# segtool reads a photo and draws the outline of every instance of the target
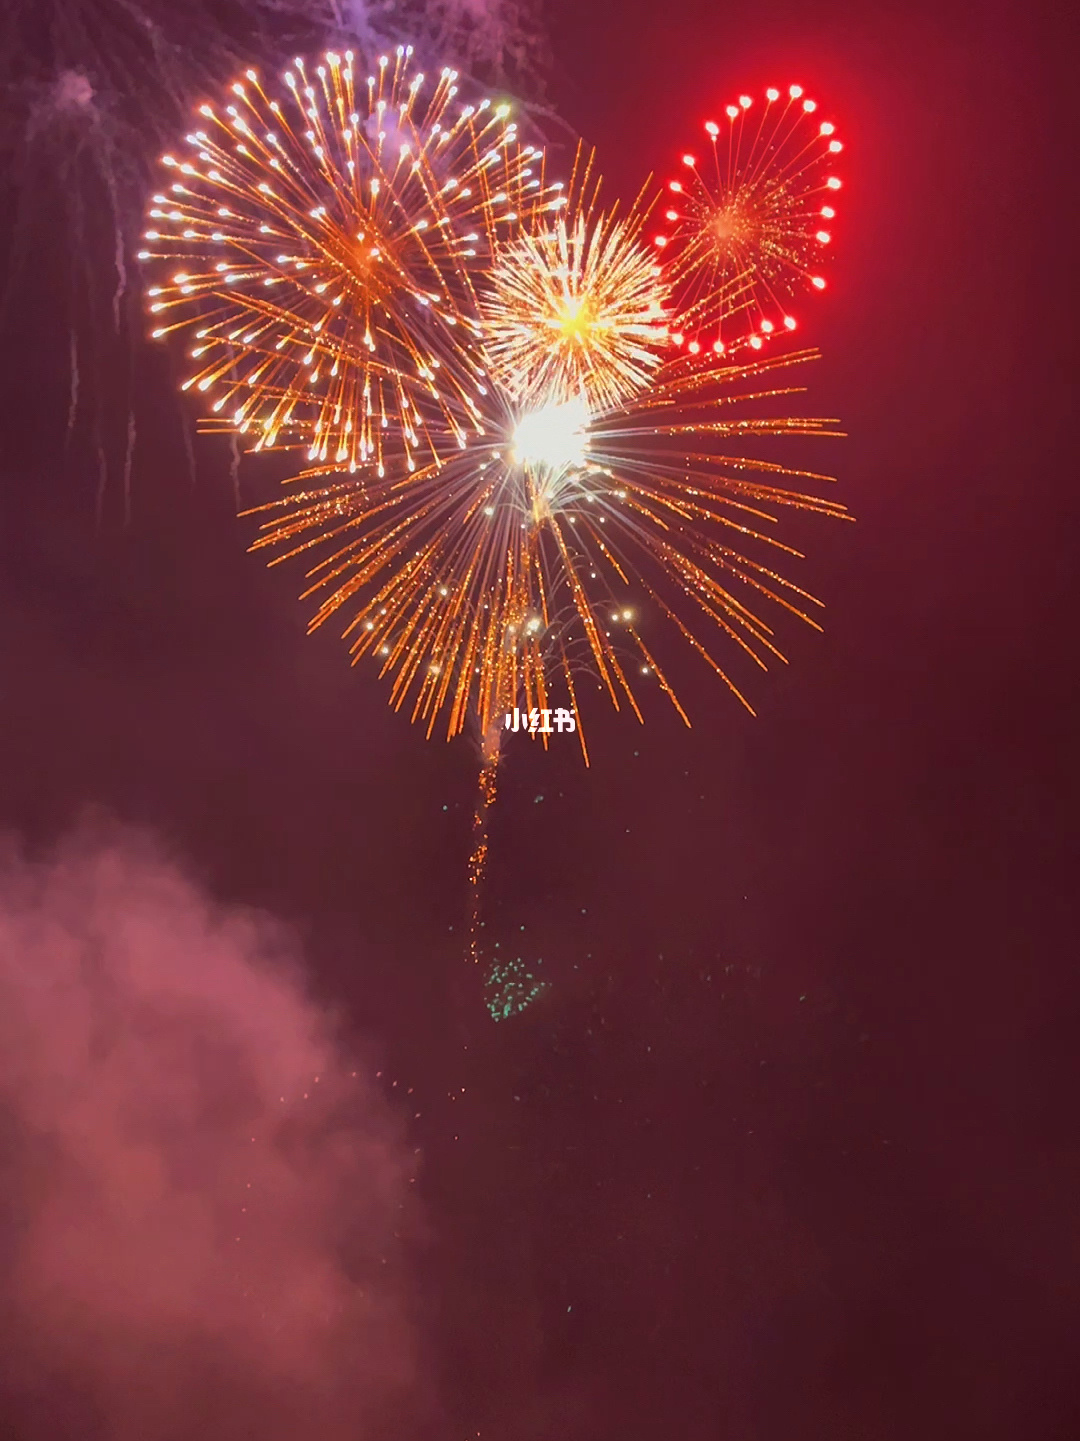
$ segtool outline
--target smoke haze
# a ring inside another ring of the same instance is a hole
[[[404,1404],[414,1405],[418,1371],[404,1248],[412,1221],[410,1152],[386,1103],[337,1040],[330,1018],[305,994],[288,935],[264,917],[218,907],[145,838],[96,826],[80,830],[44,861],[28,861],[10,840],[0,850],[0,1350],[4,1386],[26,1438],[74,1436],[90,1441],[214,1441],[252,1436],[264,1441],[400,1436]]]

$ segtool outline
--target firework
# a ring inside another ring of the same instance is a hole
[[[506,713],[519,704],[544,716],[568,706],[586,764],[589,758],[577,695],[583,678],[641,721],[640,688],[654,685],[690,721],[654,651],[652,621],[665,617],[750,709],[719,651],[725,645],[763,668],[782,653],[764,611],[772,605],[813,625],[814,598],[781,572],[800,553],[776,533],[782,510],[845,517],[845,509],[818,493],[831,477],[760,458],[760,439],[837,433],[834,421],[774,414],[779,401],[803,389],[788,378],[814,351],[757,355],[771,331],[795,325],[777,298],[805,274],[806,219],[832,127],[808,141],[798,87],[744,145],[745,105],[732,116],[727,167],[711,190],[690,156],[667,217],[675,228],[651,248],[644,233],[652,209],[644,191],[624,215],[600,208],[591,155],[579,150],[568,188],[547,184],[543,153],[517,142],[513,125],[487,104],[453,110],[455,73],[444,71],[425,109],[406,48],[361,86],[354,81],[352,55],[329,54],[311,78],[297,60],[283,105],[249,72],[223,115],[206,106],[185,163],[167,157],[176,182],[155,199],[148,259],[173,271],[153,294],[158,334],[194,329],[196,367],[185,385],[207,393],[221,429],[253,437],[253,449],[303,446],[309,463],[280,500],[256,508],[262,527],[252,549],[271,549],[273,565],[302,556],[308,567],[304,596],[318,601],[309,629],[340,619],[355,664],[369,657],[389,682],[391,703],[433,732],[441,721],[450,737],[478,724],[482,751],[470,857],[469,958],[480,962],[481,912]],[[531,1000],[542,989],[531,974],[492,974]]]
[[[591,183],[593,159],[579,151],[567,193],[548,206],[519,206],[517,223],[496,251],[480,306],[485,351],[491,374],[519,404],[585,395],[593,406],[609,408],[646,389],[655,374],[670,340],[665,316],[670,296],[659,265],[641,236],[649,210],[640,195],[623,220],[614,211],[597,214],[599,182]]]
[[[799,554],[772,534],[780,507],[843,515],[837,503],[789,488],[792,483],[824,483],[829,479],[747,455],[742,445],[764,436],[829,434],[829,420],[748,417],[741,408],[794,392],[775,378],[781,369],[812,357],[803,352],[696,371],[669,361],[648,391],[629,404],[592,414],[579,399],[525,412],[493,392],[485,400],[486,435],[444,463],[376,484],[309,474],[316,483],[264,508],[258,547],[275,547],[280,560],[303,553],[312,559],[306,596],[322,596],[312,629],[343,612],[354,661],[372,655],[391,684],[391,699],[433,730],[441,714],[453,736],[475,715],[485,736],[497,735],[506,707],[522,697],[527,708],[549,708],[553,685],[563,687],[575,712],[581,657],[614,705],[641,714],[635,692],[643,677],[659,686],[687,719],[647,639],[642,612],[662,612],[743,699],[696,629],[702,620],[762,665],[778,653],[772,631],[755,610],[768,601],[811,622],[812,598],[779,574],[777,562]],[[498,742],[484,763],[494,789]],[[476,836],[482,872],[485,804]],[[587,760],[583,725],[577,735]]]
[[[702,621],[762,665],[780,651],[758,608],[766,600],[809,620],[813,598],[779,574],[778,559],[798,554],[773,533],[781,506],[840,516],[844,508],[792,485],[829,479],[758,458],[742,447],[763,437],[827,433],[833,421],[749,415],[744,407],[795,392],[775,375],[810,352],[741,360],[669,330],[665,312],[673,288],[680,314],[732,318],[744,303],[748,280],[758,304],[768,246],[723,264],[686,241],[663,267],[641,238],[649,207],[640,196],[624,218],[600,210],[591,157],[580,151],[567,192],[546,183],[542,153],[516,143],[512,124],[486,103],[454,109],[454,72],[444,70],[426,106],[406,47],[361,83],[350,55],[329,54],[310,78],[299,60],[286,76],[287,100],[271,99],[253,71],[223,114],[203,106],[206,126],[188,137],[191,160],[167,159],[176,183],[154,201],[151,261],[184,266],[153,294],[159,334],[198,325],[190,386],[209,393],[222,428],[254,437],[254,448],[303,444],[310,463],[284,500],[260,508],[264,529],[254,545],[311,561],[305,595],[320,597],[312,628],[343,615],[354,661],[371,655],[391,684],[391,701],[433,730],[442,716],[452,736],[476,718],[483,738],[483,772],[470,869],[480,893],[504,712],[517,702],[544,711],[557,685],[575,712],[581,659],[614,704],[642,716],[634,690],[646,676],[684,713],[638,618],[663,613],[744,700],[699,631]],[[804,195],[815,159],[783,158],[808,109],[787,107],[758,137],[730,171],[756,196]]]
[[[524,960],[519,957],[505,962],[495,961],[485,979],[484,986],[486,1003],[492,1019],[498,1022],[519,1014],[525,1010],[549,989],[547,982],[538,979],[535,973],[529,970]]]
[[[485,375],[470,330],[475,328],[474,276],[496,242],[499,226],[511,223],[510,192],[532,197],[542,182],[532,174],[539,152],[518,145],[505,106],[456,104],[456,72],[444,69],[425,103],[425,78],[411,67],[411,47],[398,47],[395,58],[383,57],[369,77],[355,74],[352,52],[329,54],[310,77],[299,59],[286,75],[283,99],[270,96],[253,70],[233,88],[234,101],[222,111],[203,105],[200,128],[187,137],[188,159],[164,158],[173,183],[154,198],[144,259],[164,277],[149,293],[157,337],[179,330],[193,333],[193,369],[184,386],[207,394],[221,428],[252,437],[251,448],[302,446],[311,460],[354,470],[369,465],[383,475],[388,457],[401,455],[408,469],[466,444],[479,429]]]
[[[62,436],[68,457],[98,470],[98,515],[103,518],[110,482],[123,476],[123,511],[130,514],[137,413],[135,373],[145,327],[135,254],[144,246],[145,209],[163,149],[174,143],[196,98],[219,94],[244,63],[278,64],[314,46],[352,47],[372,59],[410,38],[423,58],[454,65],[534,99],[542,92],[546,47],[538,0],[363,0],[187,0],[181,5],[154,4],[152,0],[8,0],[0,9],[0,164],[5,182],[4,219],[6,285],[0,287],[0,323],[10,344],[40,323],[42,302],[65,323],[65,346],[39,357],[68,381],[66,434],[62,410],[50,432]],[[186,426],[184,439],[192,472],[196,458]]]
[[[669,180],[665,233],[653,237],[657,248],[669,260],[678,295],[678,328],[688,336],[723,351],[731,340],[730,307],[723,299],[742,276],[748,289],[745,318],[755,347],[775,330],[796,328],[790,300],[807,286],[822,290],[821,259],[830,242],[839,180],[832,172],[833,159],[843,149],[831,121],[819,119],[816,104],[795,84],[784,94],[771,87],[760,102],[745,94],[726,108],[724,120],[705,123],[709,155],[685,154],[677,177]]]

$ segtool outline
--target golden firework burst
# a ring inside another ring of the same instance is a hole
[[[657,684],[687,719],[653,649],[642,615],[666,616],[745,703],[728,671],[697,633],[702,620],[762,666],[780,651],[757,607],[768,601],[812,623],[813,598],[778,572],[777,559],[799,554],[772,534],[780,507],[844,516],[842,505],[788,486],[830,479],[747,454],[740,443],[763,437],[834,434],[831,420],[749,417],[745,407],[803,389],[773,381],[777,371],[813,358],[808,351],[701,370],[673,362],[636,400],[595,413],[558,395],[530,410],[493,390],[485,400],[485,434],[446,461],[376,484],[313,471],[298,479],[303,487],[260,511],[264,529],[254,548],[274,547],[278,561],[304,554],[312,559],[305,596],[321,597],[311,629],[343,613],[354,662],[372,655],[391,682],[391,699],[433,730],[441,714],[453,736],[476,714],[485,733],[513,700],[544,709],[557,685],[575,710],[580,671],[573,659],[584,651],[592,675],[618,709],[625,703],[641,718],[635,688],[643,678]]]
[[[658,263],[641,235],[650,211],[642,193],[624,218],[598,209],[600,181],[592,182],[593,155],[579,150],[568,190],[560,205],[531,206],[522,214],[496,249],[480,302],[482,338],[491,373],[514,399],[523,404],[536,397],[570,398],[583,393],[594,406],[610,407],[630,398],[650,384],[669,342],[667,322],[668,290]]]
[[[464,444],[477,425],[485,375],[475,340],[474,276],[487,263],[500,227],[511,223],[510,194],[531,204],[542,182],[532,174],[541,154],[519,143],[505,106],[457,105],[456,72],[443,70],[426,102],[424,76],[412,70],[411,48],[401,47],[365,79],[355,74],[353,53],[329,53],[311,76],[300,59],[286,74],[280,100],[249,70],[225,109],[201,106],[202,125],[187,137],[188,158],[164,157],[172,182],[153,198],[143,260],[162,278],[149,289],[155,336],[193,332],[192,371],[183,386],[206,394],[219,427],[251,437],[251,447],[301,446],[311,461],[383,471],[388,454],[402,453],[409,467]]]

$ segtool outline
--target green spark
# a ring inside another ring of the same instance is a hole
[[[548,984],[540,980],[527,967],[521,957],[508,962],[494,964],[484,983],[485,999],[492,1018],[497,1022],[506,1019],[523,1011],[548,989]]]

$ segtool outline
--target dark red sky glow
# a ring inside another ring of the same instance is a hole
[[[825,292],[803,303],[801,339],[820,346],[805,413],[841,417],[845,441],[792,441],[778,459],[832,472],[856,525],[793,520],[793,579],[826,602],[824,635],[780,623],[787,667],[734,669],[759,713],[748,717],[696,657],[643,614],[694,727],[647,693],[644,726],[598,702],[589,716],[590,770],[573,745],[510,749],[493,818],[487,935],[542,969],[548,992],[516,1021],[493,1026],[461,959],[477,745],[423,740],[368,668],[352,669],[334,626],[308,638],[300,572],[245,554],[255,527],[235,517],[226,443],[199,437],[192,483],[168,354],[139,352],[132,522],[125,527],[117,471],[127,413],[104,436],[113,462],[102,525],[95,525],[96,449],[89,408],[68,443],[68,273],[52,229],[9,300],[0,391],[0,829],[14,837],[0,873],[0,1417],[21,1441],[474,1441],[1072,1441],[1080,1432],[1075,1350],[1080,1327],[1076,818],[1078,798],[1075,337],[1065,311],[1075,264],[1075,82],[1067,6],[959,0],[683,0],[551,0],[554,105],[599,150],[612,193],[631,199],[733,94],[798,80],[838,124],[845,178]],[[241,470],[245,502],[265,498],[275,484],[253,457]],[[84,400],[108,348],[107,327],[85,353]],[[79,829],[88,805],[117,818],[121,831]],[[109,363],[105,380],[123,400],[126,371]]]

